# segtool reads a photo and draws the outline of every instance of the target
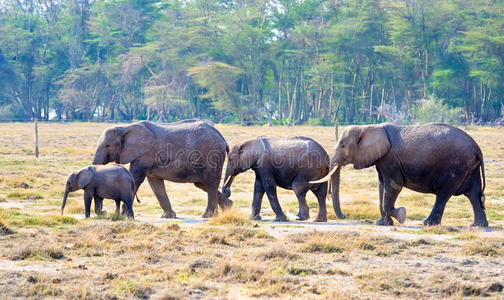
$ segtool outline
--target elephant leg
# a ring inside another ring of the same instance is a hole
[[[121,212],[120,211],[121,201],[119,200],[115,200],[116,207],[115,214],[116,216],[120,216]]]
[[[97,215],[101,215],[106,214],[106,211],[103,211],[103,198],[98,196],[99,195],[94,195],[95,211],[95,212]]]
[[[127,215],[129,219],[134,219],[134,213],[132,208],[133,202],[133,198],[131,194],[130,193],[126,193],[122,195],[123,207],[123,209],[125,204],[127,211]]]
[[[151,177],[147,177],[149,184],[155,195],[161,207],[164,211],[161,217],[162,218],[176,218],[176,214],[173,210],[165,189],[164,180],[156,178]]]
[[[257,175],[255,180],[254,187],[254,192],[253,196],[252,209],[251,220],[261,220],[260,212],[262,204],[262,201],[265,191],[261,180]]]
[[[210,186],[203,184],[205,183],[197,182],[199,183],[195,183],[195,186],[207,192],[208,198],[207,207],[204,214],[201,216],[204,218],[209,218],[214,217],[218,215],[218,185],[214,186]]]
[[[313,221],[318,222],[327,222],[326,198],[327,197],[328,185],[328,184],[329,183],[325,182],[320,184],[316,190],[312,190],[313,194],[317,197],[319,208],[318,214],[315,220]]]
[[[479,169],[477,173],[477,178],[473,178],[472,183],[468,190],[464,194],[470,201],[473,209],[474,219],[473,223],[471,223],[471,226],[478,226],[487,227],[488,223],[483,205],[481,199],[481,185]]]
[[[292,188],[295,193],[298,200],[298,204],[299,208],[298,215],[297,213],[298,219],[296,220],[305,220],[309,219],[309,208],[306,201],[306,194],[308,190],[308,188],[307,181],[302,179],[298,177],[294,180],[292,184]]]
[[[435,203],[428,218],[425,219],[423,223],[428,226],[438,225],[442,222],[441,221],[447,201],[448,201],[451,196],[450,194],[446,195],[442,194],[437,194]]]
[[[91,204],[93,196],[93,191],[89,190],[90,189],[85,189],[84,195],[85,213],[85,218],[89,218],[90,216],[90,212]]]
[[[406,215],[406,211],[404,207],[394,208],[395,203],[398,196],[402,188],[396,188],[385,184],[384,188],[383,199],[383,208],[385,215],[384,221],[385,221],[383,225],[393,225],[393,220],[389,217],[394,217],[401,223],[405,222]]]
[[[381,218],[377,221],[374,223],[377,225],[391,225],[394,223],[393,222],[390,216],[386,216],[384,208],[384,186],[381,174],[379,174],[379,206]]]
[[[276,186],[276,184],[275,179],[269,176],[265,178],[261,176],[261,181],[263,185],[263,187],[266,193],[272,209],[276,215],[275,221],[287,221],[287,217],[286,216],[283,212],[277,197]]]

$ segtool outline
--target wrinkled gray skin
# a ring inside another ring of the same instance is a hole
[[[94,197],[95,201],[95,211],[98,216],[104,213],[102,210],[103,198],[109,198],[115,200],[116,204],[116,214],[119,215],[120,211],[120,202],[122,201],[125,205],[128,217],[134,219],[134,214],[132,208],[133,200],[136,192],[134,180],[128,170],[120,165],[113,164],[109,165],[93,165],[76,171],[70,174],[67,179],[61,210],[62,215],[63,213],[69,193],[84,188],[85,217],[89,219],[92,198]]]
[[[165,189],[164,180],[182,183],[193,183],[208,194],[208,204],[203,217],[207,218],[216,216],[218,212],[218,203],[223,209],[232,206],[232,200],[224,199],[218,189],[221,176],[223,163],[228,149],[227,143],[219,132],[209,123],[197,120],[186,120],[178,122],[159,125],[144,121],[125,126],[118,126],[107,128],[100,137],[93,159],[93,164],[105,164],[109,162],[124,164],[130,163],[130,171],[134,178],[137,190],[146,177],[163,211],[162,218],[176,218],[176,214],[173,210]]]
[[[263,195],[266,193],[272,208],[276,215],[275,221],[284,221],[288,219],[283,212],[278,200],[276,190],[277,186],[294,191],[298,199],[299,205],[298,220],[305,220],[309,218],[309,209],[305,199],[307,192],[311,190],[318,199],[319,211],[315,221],[320,222],[327,222],[327,216],[325,200],[327,193],[327,183],[315,184],[309,184],[310,180],[319,178],[328,172],[329,157],[324,149],[312,139],[304,137],[282,138],[272,138],[260,137],[235,145],[228,156],[228,162],[225,177],[225,185],[223,189],[224,196],[229,197],[231,184],[237,175],[251,169],[255,172],[256,177],[254,187],[251,219],[261,220],[260,212]]]
[[[332,196],[339,197],[339,171],[341,166],[352,163],[355,169],[367,168],[374,165],[378,171],[380,207],[381,218],[375,223],[379,225],[393,225],[392,216],[401,223],[405,221],[407,211],[402,207],[394,208],[395,202],[401,190],[405,187],[418,192],[436,194],[436,201],[429,216],[424,221],[425,225],[440,225],[447,201],[453,195],[464,195],[469,199],[473,209],[474,222],[470,225],[488,227],[484,206],[484,192],[485,182],[483,157],[480,148],[472,138],[465,132],[455,127],[440,123],[412,126],[400,126],[385,123],[377,125],[347,127],[337,143],[336,148],[330,164],[337,170],[331,177],[335,191]]]

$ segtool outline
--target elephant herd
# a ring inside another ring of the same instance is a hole
[[[134,217],[132,207],[136,191],[146,178],[164,212],[162,218],[177,218],[165,189],[164,180],[181,183],[192,183],[207,193],[208,201],[203,218],[217,216],[219,205],[223,210],[231,207],[233,203],[230,199],[232,182],[237,175],[251,169],[255,172],[251,219],[260,220],[261,201],[265,193],[276,216],[275,221],[287,220],[278,200],[276,187],[293,190],[299,202],[298,220],[309,219],[309,210],[305,197],[310,190],[317,197],[319,208],[315,222],[327,222],[326,197],[330,186],[333,205],[336,216],[341,219],[345,218],[340,209],[339,192],[341,167],[351,163],[356,170],[376,166],[379,182],[379,202],[381,218],[377,221],[376,225],[393,225],[392,217],[402,224],[406,218],[406,209],[402,207],[396,208],[394,203],[403,187],[419,192],[437,195],[430,215],[424,221],[425,225],[439,225],[447,202],[452,195],[464,195],[469,199],[473,209],[475,226],[488,226],[484,205],[485,173],[482,153],[476,142],[465,132],[455,127],[439,123],[410,126],[383,124],[346,127],[336,145],[335,150],[331,158],[320,144],[307,137],[272,138],[261,137],[241,142],[230,149],[226,141],[216,128],[207,122],[198,120],[186,120],[162,125],[144,121],[125,126],[108,127],[100,136],[91,166],[79,170],[69,175],[62,205],[62,214],[69,192],[84,188],[85,215],[89,218],[91,202],[94,196],[96,214],[102,213],[103,197],[116,200],[116,213],[119,213],[120,201],[124,202],[125,212],[130,218]],[[228,160],[222,192],[218,190],[226,155]],[[130,163],[130,172],[120,165]]]

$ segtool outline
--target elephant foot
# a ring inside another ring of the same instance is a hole
[[[327,216],[324,216],[318,215],[314,221],[315,222],[327,222]]]
[[[218,211],[216,210],[208,210],[208,208],[202,216],[202,218],[209,218],[216,217],[218,215]]]
[[[165,211],[161,216],[161,218],[176,219],[176,213],[172,210],[170,211]]]
[[[234,203],[233,202],[231,199],[225,199],[224,201],[223,199],[222,207],[220,207],[224,210],[226,210],[232,208]]]
[[[98,217],[99,216],[103,216],[104,218],[107,214],[107,211],[105,210],[101,210],[103,211],[97,212]]]
[[[337,217],[340,219],[344,219],[347,217],[345,215],[340,212],[341,213],[336,213]]]
[[[440,219],[434,218],[429,216],[428,218],[423,221],[423,224],[427,226],[433,226],[440,225],[441,221]]]
[[[276,222],[283,222],[288,221],[288,219],[286,215],[284,214],[280,215],[277,215],[275,219],[273,220]]]
[[[484,220],[475,220],[469,225],[471,226],[488,227],[488,222],[485,218]]]
[[[309,218],[309,214],[304,214],[298,213],[296,220],[298,221],[302,221],[310,219]]]
[[[404,207],[400,207],[395,210],[395,214],[394,216],[399,223],[402,224],[405,222],[406,218],[407,215],[406,210]]]
[[[252,215],[250,216],[250,220],[254,220],[257,221],[262,220],[262,217],[258,214],[256,215]]]
[[[377,221],[376,220],[375,225],[384,226],[390,226],[394,225],[393,222],[393,220],[389,217],[382,217]]]

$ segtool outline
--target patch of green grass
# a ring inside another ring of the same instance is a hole
[[[22,218],[22,225],[27,226],[40,226],[53,227],[61,225],[74,225],[78,223],[78,220],[72,217],[68,216],[47,215],[49,216],[30,216]]]
[[[49,215],[36,215],[32,216],[15,209],[0,209],[0,220],[5,224],[16,227],[27,226],[34,227],[41,226],[50,227],[54,227],[70,225],[74,225],[78,223],[78,220],[74,218],[69,216]]]
[[[13,191],[15,192],[10,192],[7,196],[7,198],[12,199],[19,199],[23,200],[27,199],[32,200],[36,200],[43,199],[43,197],[41,194],[33,192],[25,191]]]
[[[487,210],[487,215],[488,219],[493,220],[504,220],[504,214],[499,213],[494,210]]]

